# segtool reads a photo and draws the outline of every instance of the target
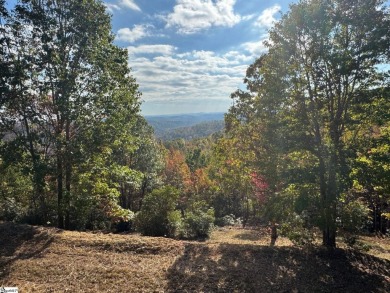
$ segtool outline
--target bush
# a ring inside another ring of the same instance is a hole
[[[369,214],[370,210],[362,200],[353,198],[349,195],[343,195],[340,200],[339,212],[339,216],[337,220],[338,225],[341,231],[341,235],[343,236],[343,240],[348,246],[365,251],[369,251],[369,247],[367,247],[360,242],[358,240],[357,234],[363,230],[369,220]]]
[[[360,232],[364,228],[366,224],[369,219],[369,215],[370,211],[369,209],[363,201],[359,199],[355,200],[348,199],[344,196],[341,200],[340,213],[340,217],[338,218],[338,222],[341,229],[346,232],[354,234]]]
[[[168,215],[167,220],[168,218],[168,234],[170,237],[181,238],[183,233],[183,224],[182,217],[180,211],[176,210],[175,211],[169,212]]]
[[[144,198],[140,212],[137,213],[135,217],[135,223],[136,229],[144,235],[151,236],[163,236],[174,237],[178,231],[176,231],[180,226],[180,215],[175,209],[179,196],[179,191],[173,187],[168,186],[153,191]]]
[[[135,228],[144,235],[151,236],[164,236],[182,238],[201,238],[208,237],[213,227],[214,219],[214,210],[209,208],[205,202],[195,202],[191,205],[183,218],[180,211],[175,209],[179,198],[179,190],[169,186],[154,191],[145,197],[141,210],[136,215],[134,221]]]
[[[135,213],[130,210],[126,210],[128,211],[128,215],[126,218],[126,220],[122,219],[114,224],[114,226],[115,232],[119,233],[133,230],[133,224],[135,216]]]
[[[212,230],[215,219],[214,213],[214,209],[210,208],[203,202],[197,202],[192,205],[190,209],[186,214],[183,221],[183,226],[184,232],[183,230],[184,237],[189,238],[204,238],[209,236]]]
[[[304,217],[295,213],[294,213],[289,220],[283,223],[280,228],[280,234],[286,237],[290,240],[296,245],[302,246],[303,245],[308,245],[312,244],[315,239],[314,230],[310,227],[306,225]]]
[[[236,220],[234,215],[232,214],[228,215],[226,215],[220,218],[218,218],[215,220],[215,224],[218,226],[222,227],[229,226],[234,226],[236,224]],[[238,221],[240,221],[239,218]]]

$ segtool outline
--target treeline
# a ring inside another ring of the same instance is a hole
[[[390,210],[390,78],[385,65],[390,61],[390,16],[382,1],[322,0],[302,1],[291,6],[289,11],[270,31],[269,50],[249,66],[245,79],[247,91],[239,90],[232,94],[234,102],[225,119],[225,132],[189,142],[182,139],[161,143],[156,141],[152,129],[140,114],[140,94],[127,66],[127,51],[114,46],[109,17],[102,3],[94,0],[78,1],[26,1],[19,2],[13,12],[5,9],[4,1],[0,1],[0,91],[0,215],[0,219],[52,225],[69,229],[136,229],[147,235],[161,235],[190,238],[207,236],[213,225],[271,223],[274,238],[278,229],[298,244],[312,242],[318,229],[322,231],[323,245],[336,246],[336,234],[340,232],[351,245],[355,240],[354,235],[363,230],[385,233],[389,226]]]

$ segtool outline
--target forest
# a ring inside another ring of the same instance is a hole
[[[323,246],[334,248],[340,240],[351,246],[358,246],[357,236],[366,233],[387,234],[390,226],[390,13],[381,0],[303,0],[291,5],[289,11],[270,29],[266,52],[248,67],[244,81],[247,89],[231,93],[232,105],[225,115],[224,131],[195,139],[160,140],[155,137],[153,129],[141,114],[141,91],[129,68],[127,50],[115,45],[109,16],[103,3],[97,0],[72,1],[21,0],[12,11],[6,9],[5,0],[0,0],[0,220],[79,231],[135,231],[147,236],[163,236],[176,239],[206,239],[216,225],[269,226],[274,241],[280,233],[298,246],[314,243],[318,236]]]

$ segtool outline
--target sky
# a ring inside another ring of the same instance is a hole
[[[112,18],[112,31],[116,35],[115,44],[128,50],[128,63],[142,93],[142,115],[154,115],[211,112],[226,112],[233,103],[229,95],[238,89],[245,89],[243,82],[247,67],[266,50],[263,42],[268,39],[268,31],[281,16],[288,11],[290,4],[299,0],[102,0]],[[8,0],[12,4],[17,0]],[[390,6],[390,0],[385,3]]]
[[[263,43],[268,37],[268,31],[287,9],[293,1],[280,0],[133,0],[104,0],[107,10],[112,16],[112,27],[116,45],[127,48],[129,53],[128,61],[132,74],[136,79],[142,93],[142,114],[149,115],[207,112],[226,112],[232,103],[229,95],[239,88],[244,88],[243,81],[247,67],[266,49]]]

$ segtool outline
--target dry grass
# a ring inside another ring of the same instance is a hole
[[[386,259],[390,261],[390,239],[389,237],[385,237],[379,236],[381,237],[373,236],[363,236],[359,238],[363,243],[367,244],[370,248],[368,252],[368,254],[381,258]]]
[[[318,248],[305,250],[291,246],[288,240],[279,237],[276,247],[269,247],[269,236],[265,230],[230,228],[216,230],[207,242],[188,242],[162,238],[142,237],[136,234],[122,235],[63,231],[53,228],[46,228],[0,222],[0,286],[18,286],[21,292],[219,292],[390,292],[390,261],[382,259],[366,254],[340,249],[331,252]],[[389,255],[389,241],[384,239],[377,243],[384,255]]]
[[[2,237],[1,244],[5,243],[5,251],[2,250],[1,267],[7,267],[6,271],[1,272],[1,284],[8,286],[17,286],[23,292],[94,292],[98,291],[111,292],[162,292],[167,283],[165,276],[171,264],[184,248],[183,243],[163,238],[151,238],[129,235],[97,234],[78,232],[63,231],[51,228],[43,228],[11,225],[11,229],[1,229],[2,235],[7,235],[11,242],[4,243],[8,240]]]
[[[225,227],[223,228],[217,228],[212,234],[210,238],[207,242],[209,244],[219,244],[223,243],[238,244],[245,245],[245,244],[265,246],[269,246],[270,242],[270,233],[267,229],[263,228],[251,228],[229,227]],[[292,246],[292,242],[286,238],[282,237],[279,237],[275,245],[278,246]]]

